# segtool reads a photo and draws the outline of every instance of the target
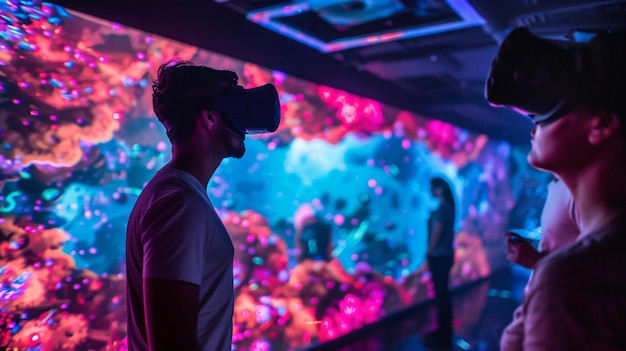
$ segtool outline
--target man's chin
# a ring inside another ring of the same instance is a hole
[[[241,159],[244,155],[246,150],[244,145],[242,147],[236,150],[234,150],[232,157],[237,159]]]
[[[533,167],[537,168],[536,164],[538,163],[538,158],[536,154],[531,150],[527,156],[527,163]]]
[[[547,164],[540,159],[535,155],[528,154],[530,155],[527,158],[528,164],[533,167],[540,170],[551,172],[550,168],[551,168],[549,164]]]

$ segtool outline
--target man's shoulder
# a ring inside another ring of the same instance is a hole
[[[130,220],[144,218],[150,213],[157,213],[161,215],[167,215],[171,216],[177,212],[183,211],[187,212],[196,210],[199,211],[204,211],[208,206],[206,202],[194,187],[185,179],[172,172],[158,172],[146,185],[140,194],[135,204],[131,213]]]
[[[186,186],[188,182],[186,182],[184,178],[180,177],[178,173],[170,170],[161,169],[149,180],[144,189],[144,191],[151,189],[155,190],[163,186],[171,185],[174,186]]]
[[[595,234],[585,235],[575,242],[548,255],[538,263],[535,272],[537,276],[556,283],[566,281],[574,281],[579,283],[586,278],[597,280],[606,274],[612,272],[616,265],[626,265],[626,227],[614,227]]]
[[[155,175],[146,185],[140,194],[140,198],[145,197],[149,198],[153,201],[163,198],[168,198],[168,201],[178,199],[183,200],[187,198],[192,194],[196,192],[194,186],[190,184],[189,180],[175,172],[161,170],[155,174]]]

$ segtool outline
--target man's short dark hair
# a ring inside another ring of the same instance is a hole
[[[623,119],[626,115],[626,31],[618,31],[620,32],[600,33],[590,41],[589,46],[591,65],[595,69],[590,73],[594,89],[590,90],[591,95],[590,102],[587,107],[603,109],[617,114]]]
[[[209,110],[213,107],[211,97],[223,94],[232,87],[237,85],[238,78],[235,72],[224,70],[217,70],[204,66],[196,66],[192,62],[175,59],[162,64],[159,68],[152,85],[153,91],[153,108],[157,117],[166,127],[168,136],[171,142],[183,140],[190,135],[194,127],[194,118],[201,110]]]

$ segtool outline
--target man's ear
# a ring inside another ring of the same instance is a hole
[[[207,110],[203,110],[200,112],[201,114],[200,122],[207,130],[211,130],[215,124],[215,117]]]
[[[622,126],[622,123],[618,116],[614,113],[603,111],[596,111],[592,117],[590,131],[588,137],[589,142],[593,145],[597,145],[619,133]]]

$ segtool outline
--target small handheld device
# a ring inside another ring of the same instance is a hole
[[[528,241],[527,239],[522,236],[518,234],[513,232],[509,232],[510,236],[509,234],[510,241],[511,240],[515,242],[521,242]]]
[[[541,239],[542,233],[542,227],[538,227],[530,230],[526,229],[508,229],[507,232],[509,235],[509,240],[514,243],[523,243],[525,242],[537,249],[538,246]]]

